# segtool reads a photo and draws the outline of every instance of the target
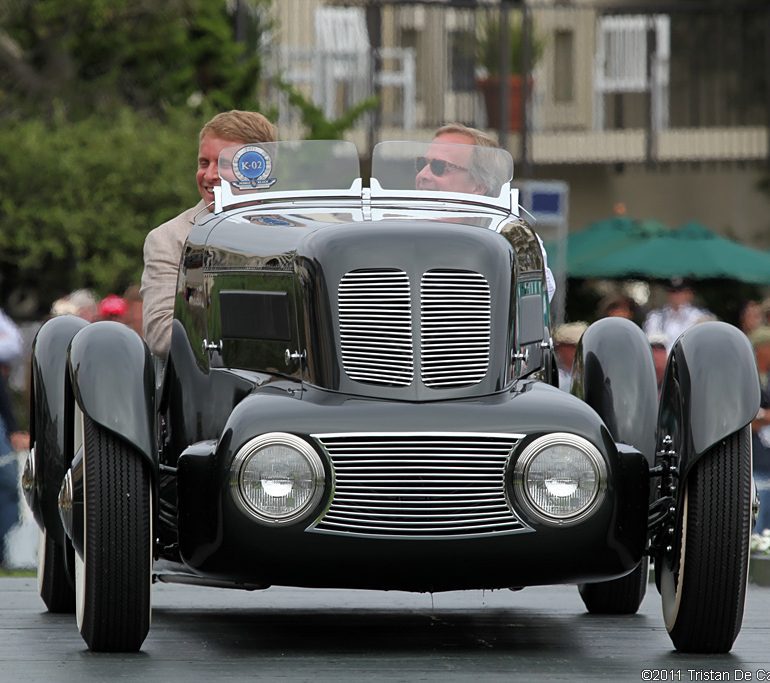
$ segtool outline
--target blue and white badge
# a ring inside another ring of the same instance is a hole
[[[251,145],[240,148],[234,156],[232,162],[232,169],[235,176],[238,180],[232,184],[241,189],[260,189],[270,187],[278,179],[269,177],[272,170],[272,160],[265,150],[258,146]]]

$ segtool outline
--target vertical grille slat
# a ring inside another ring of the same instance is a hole
[[[483,275],[469,271],[431,270],[424,273],[421,282],[421,377],[424,384],[432,388],[453,388],[475,384],[481,381],[488,371],[491,333],[491,297],[489,285]]]
[[[411,295],[408,276],[404,271],[394,269],[351,271],[344,275],[338,287],[339,317],[342,363],[346,373],[351,379],[363,382],[396,386],[408,386],[414,379]]]
[[[313,434],[330,459],[335,479],[334,495],[326,513],[313,529],[330,533],[393,537],[437,537],[479,535],[519,531],[526,528],[509,507],[505,493],[505,471],[511,453],[522,436],[513,434],[465,433],[426,433]]]

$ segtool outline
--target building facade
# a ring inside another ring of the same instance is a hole
[[[320,0],[282,0],[273,4],[275,27],[270,56],[271,69],[315,101],[332,119],[371,93],[379,95],[378,111],[363,116],[347,134],[367,157],[374,141],[398,139],[430,139],[433,130],[447,121],[458,121],[496,133],[515,158],[515,178],[564,180],[570,185],[570,221],[572,230],[623,209],[635,218],[653,217],[674,227],[691,219],[759,247],[770,248],[770,196],[759,187],[770,166],[770,6],[762,2],[713,3],[685,0],[656,4],[653,11],[644,11],[645,4],[617,0],[599,4],[594,0],[532,0],[501,5],[498,0],[455,0],[327,2]],[[512,98],[507,106],[489,102],[482,85],[496,65],[482,54],[486,37],[501,19],[511,27],[511,37],[491,36],[524,57],[518,64],[500,57],[498,63],[504,70],[523,69],[516,85],[498,77],[497,90],[508,96],[521,86],[524,103]],[[282,136],[302,136],[301,121],[278,89],[271,88],[267,99],[278,106]],[[511,125],[500,125],[500,113],[516,113]]]

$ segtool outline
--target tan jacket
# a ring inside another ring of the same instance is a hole
[[[143,302],[143,326],[144,336],[151,352],[163,358],[167,356],[171,338],[171,324],[173,316],[178,274],[184,243],[190,232],[195,216],[206,208],[202,199],[198,204],[152,230],[146,237],[143,250],[144,264],[140,290]]]

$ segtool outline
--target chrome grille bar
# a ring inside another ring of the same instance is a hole
[[[434,388],[466,386],[480,382],[488,371],[491,333],[491,297],[489,284],[482,274],[466,271],[443,270],[431,270],[424,273],[421,282],[421,378],[426,386]]]
[[[350,271],[343,276],[338,286],[339,317],[342,363],[345,371],[350,378],[361,382],[399,386],[408,386],[414,377],[411,298],[409,279],[405,272],[395,269]]]
[[[311,529],[331,533],[392,537],[441,537],[482,535],[518,531],[526,528],[511,510],[505,495],[505,471],[511,453],[522,436],[513,434],[487,433],[425,433],[375,433],[313,434],[329,457],[333,469],[335,482],[332,501],[324,517]]]

